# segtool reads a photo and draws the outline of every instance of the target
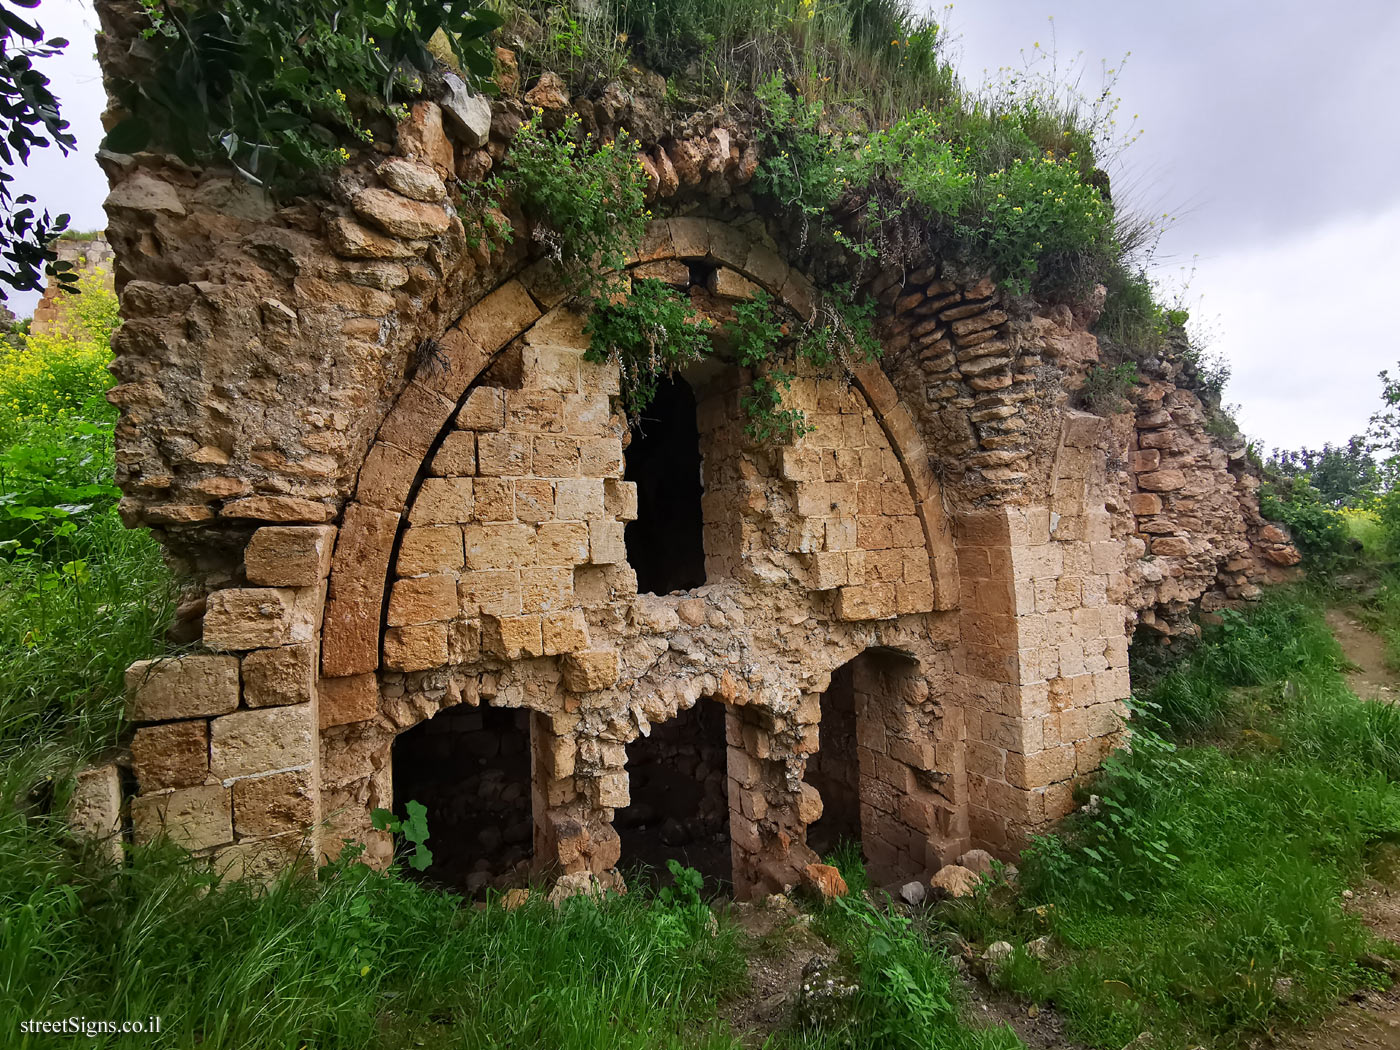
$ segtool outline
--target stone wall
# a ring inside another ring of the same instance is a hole
[[[94,277],[110,290],[113,284],[113,250],[102,233],[87,237],[64,237],[53,242],[58,262],[67,263],[76,277]],[[47,280],[41,298],[35,306],[29,331],[33,334],[44,334],[60,328],[63,322],[63,293],[55,281]]]
[[[610,873],[624,856],[614,821],[636,798],[627,765],[656,729],[703,703],[722,710],[730,881],[741,896],[790,887],[815,856],[805,836],[842,783],[872,870],[890,879],[933,871],[974,845],[1006,854],[1071,807],[1071,791],[1122,738],[1129,635],[1137,622],[1182,631],[1185,602],[1242,600],[1297,555],[1259,518],[1245,459],[1218,445],[1194,396],[1164,381],[1142,386],[1133,412],[1106,419],[1071,409],[1072,390],[1098,355],[1090,305],[1037,311],[931,258],[921,270],[855,274],[878,303],[883,359],[839,375],[800,374],[785,397],[815,428],[787,445],[748,439],[739,396],[751,376],[722,356],[682,376],[694,395],[704,584],[666,594],[639,593],[626,528],[649,503],[626,463],[635,432],[620,410],[618,365],[586,361],[585,316],[561,288],[519,213],[512,244],[473,243],[447,199],[449,183],[484,178],[506,155],[524,106],[509,94],[494,102],[457,95],[415,104],[391,156],[358,155],[323,196],[278,206],[220,170],[192,170],[159,156],[103,156],[124,321],[116,342],[119,477],[127,521],[155,529],[189,580],[181,630],[202,643],[192,654],[134,667],[129,681],[139,795],[130,805],[138,837],[165,833],[243,873],[362,842],[368,863],[388,863],[392,843],[370,825],[372,809],[394,805],[394,739],[447,708],[513,709],[529,732],[532,871]],[[714,321],[763,288],[797,325],[819,310],[821,294],[746,193],[758,150],[750,130],[717,114],[668,118],[642,82],[574,100],[548,75],[525,94],[553,125],[575,109],[605,138],[624,123],[639,136],[655,217],[622,276],[668,280]],[[104,68],[123,68],[123,7],[104,5]]]

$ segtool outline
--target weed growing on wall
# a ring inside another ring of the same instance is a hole
[[[467,75],[488,79],[494,68],[485,36],[501,20],[478,0],[384,4],[363,0],[330,3],[326,0],[235,0],[181,4],[144,0],[152,24],[145,34],[148,52],[136,78],[113,80],[117,100],[127,115],[106,136],[105,147],[127,153],[153,147],[169,149],[189,164],[224,158],[254,182],[277,184],[296,181],[349,160],[348,146],[373,141],[375,123],[402,119],[404,101],[422,95],[435,64],[429,43],[440,29]]]
[[[1109,367],[1094,365],[1088,369],[1079,392],[1080,399],[1086,408],[1098,414],[1105,415],[1126,411],[1131,407],[1128,396],[1140,379],[1136,364],[1130,361]]]
[[[650,213],[645,206],[646,179],[634,145],[624,131],[611,143],[580,137],[578,116],[570,115],[559,130],[548,131],[534,118],[522,122],[506,161],[506,176],[493,180],[501,193],[509,192],[527,215],[536,220],[535,235],[546,252],[578,286],[595,280],[598,272],[620,270],[626,263],[626,253],[640,243]]]
[[[623,404],[630,418],[636,419],[655,396],[659,379],[703,358],[710,350],[705,335],[711,322],[693,313],[687,298],[657,279],[634,280],[630,293],[619,301],[602,297],[595,299],[584,328],[591,341],[584,358],[597,363],[616,360],[620,368]]]
[[[848,287],[824,298],[813,324],[804,326],[781,316],[770,295],[759,289],[751,300],[735,304],[726,332],[736,365],[751,371],[752,378],[741,400],[748,436],[760,443],[789,443],[812,429],[801,410],[783,403],[794,376],[792,368],[800,361],[818,369],[848,371],[852,364],[877,358],[882,349],[872,330],[873,304],[841,301]],[[598,295],[594,300],[585,329],[591,340],[585,359],[599,363],[615,359],[621,374],[623,402],[630,418],[636,419],[654,397],[659,379],[714,353],[708,336],[713,323],[692,311],[688,299],[662,281],[639,278],[626,296]]]

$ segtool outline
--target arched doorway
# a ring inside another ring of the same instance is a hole
[[[522,709],[458,706],[446,710],[399,735],[392,745],[394,813],[402,818],[409,800],[425,805],[433,863],[424,876],[456,891],[474,895],[482,890],[523,884],[528,876],[533,853],[533,823],[530,712]]]
[[[823,803],[822,816],[807,827],[807,845],[824,857],[843,843],[858,844],[873,883],[884,884],[925,873],[937,834],[936,815],[941,801],[926,771],[933,744],[919,716],[920,705],[929,695],[917,661],[892,650],[874,649],[862,653],[836,670],[821,697],[818,750],[807,762],[806,782],[818,791]]]
[[[621,840],[623,866],[644,865],[664,877],[668,860],[673,859],[696,869],[716,886],[729,886],[733,879],[729,818],[726,721],[727,709],[722,703],[705,698],[626,746],[631,804],[617,812],[613,821]]]

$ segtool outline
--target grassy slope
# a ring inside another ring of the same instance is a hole
[[[1056,838],[1042,840],[1024,859],[1021,898],[997,892],[948,914],[966,936],[982,942],[1004,938],[1019,946],[1048,932],[1055,947],[1048,962],[1019,951],[997,979],[1005,986],[1040,1002],[1053,1002],[1068,1015],[1074,1034],[1093,1047],[1118,1048],[1146,1029],[1156,1034],[1155,1046],[1238,1045],[1279,1024],[1313,1019],[1331,1006],[1338,994],[1381,977],[1355,963],[1373,945],[1357,919],[1343,911],[1341,893],[1362,871],[1373,843],[1400,838],[1400,710],[1357,700],[1337,670],[1342,657],[1324,623],[1317,599],[1299,591],[1274,594],[1250,617],[1228,614],[1187,663],[1160,680],[1150,692],[1154,722],[1175,744],[1142,727],[1131,754],[1116,755],[1098,786],[1099,812],[1072,818]]]

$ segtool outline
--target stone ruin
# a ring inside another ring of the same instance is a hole
[[[391,152],[358,154],[324,195],[276,203],[226,170],[194,169],[163,155],[101,155],[123,323],[115,339],[117,466],[125,522],[155,532],[189,589],[172,632],[189,650],[128,671],[135,840],[167,835],[234,875],[258,876],[359,843],[366,863],[387,865],[393,846],[371,811],[424,802],[441,878],[466,889],[682,857],[747,897],[790,888],[808,864],[843,839],[859,840],[877,883],[926,876],[974,846],[1005,857],[1073,807],[1072,790],[1123,740],[1130,637],[1139,626],[1166,637],[1193,629],[1187,613],[1254,597],[1299,556],[1258,511],[1258,478],[1239,441],[1213,437],[1202,402],[1162,363],[1118,415],[1076,411],[1072,393],[1098,355],[1094,302],[1035,309],[947,260],[848,275],[878,302],[883,359],[840,377],[800,374],[787,399],[816,429],[784,446],[749,440],[739,401],[746,374],[720,356],[673,378],[636,427],[620,410],[618,366],[585,361],[585,319],[529,232],[542,217],[511,213],[512,243],[469,238],[446,190],[499,169],[528,103],[555,127],[571,112],[605,139],[625,125],[640,142],[654,217],[625,271],[684,290],[698,312],[719,320],[759,288],[801,320],[821,302],[796,241],[749,195],[760,147],[751,126],[722,112],[667,117],[647,79],[575,98],[549,73],[523,93],[416,103]],[[128,61],[132,10],[105,3],[101,59],[110,78]]]
[[[113,251],[102,232],[60,237],[53,244],[57,262],[67,264],[75,278],[91,277],[97,280],[110,291],[112,287]],[[60,330],[64,323],[62,305],[62,291],[57,281],[49,281],[35,306],[29,330],[31,334],[38,335]]]

